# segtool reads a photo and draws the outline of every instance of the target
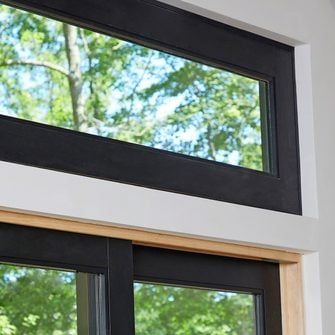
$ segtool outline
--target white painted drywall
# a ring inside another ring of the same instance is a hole
[[[193,11],[292,45],[296,47],[299,121],[303,186],[304,216],[301,217],[203,199],[136,187],[0,162],[0,207],[10,208],[117,224],[205,237],[257,245],[266,245],[280,248],[318,251],[304,258],[304,278],[308,335],[321,335],[321,315],[324,335],[335,335],[335,267],[334,220],[335,180],[333,171],[335,164],[334,147],[335,141],[335,10],[330,0],[184,0],[164,0]],[[320,282],[322,299],[320,304]]]

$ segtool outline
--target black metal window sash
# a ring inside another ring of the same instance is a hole
[[[237,292],[256,294],[256,313],[257,335],[282,335],[279,265],[274,263],[246,260],[209,255],[132,245],[131,241],[85,235],[0,223],[0,262],[73,270],[83,272],[101,274],[105,274],[107,334],[118,335],[135,335],[134,314],[134,298],[133,283],[138,280],[153,283],[162,283],[185,286],[211,288]]]
[[[87,0],[83,1],[51,0],[5,0],[4,3],[16,6],[100,32],[108,34],[161,50],[259,79],[267,83],[270,112],[266,119],[272,166],[272,174],[229,165],[119,141],[38,124],[31,122],[0,116],[0,160],[62,171],[109,180],[251,206],[297,214],[301,214],[300,181],[294,70],[294,48],[270,40],[164,4],[155,0]]]

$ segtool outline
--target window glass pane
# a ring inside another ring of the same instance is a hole
[[[97,33],[23,11],[0,5],[0,113],[26,119],[174,152],[263,171],[269,171],[266,122],[266,83],[221,69]]]
[[[105,334],[105,330],[104,306],[103,298],[99,292],[103,291],[102,280],[104,276],[65,271],[13,265],[0,264],[0,334],[5,335],[82,335]],[[95,282],[96,289],[93,288]]]
[[[255,297],[251,294],[236,293],[221,291],[208,290],[195,288],[178,287],[156,284],[134,283],[135,303],[135,315],[136,335],[251,335],[256,335],[255,310]]]

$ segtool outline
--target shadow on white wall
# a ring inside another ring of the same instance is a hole
[[[331,4],[335,11],[335,0],[329,0]]]

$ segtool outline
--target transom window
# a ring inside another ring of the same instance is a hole
[[[2,114],[89,133],[197,157],[269,172],[269,163],[263,161],[268,158],[267,148],[262,141],[262,114],[266,118],[266,97],[266,83],[258,80],[125,41],[6,6],[0,5],[0,16],[2,20],[0,62],[2,79],[0,85]],[[266,127],[263,127],[263,137],[267,137]]]
[[[153,0],[139,1],[131,0],[123,1],[89,0],[80,6],[61,1],[46,0],[8,1],[0,5],[0,160],[52,169],[163,190],[297,214],[301,214],[297,124],[296,120],[293,48],[222,24]]]

